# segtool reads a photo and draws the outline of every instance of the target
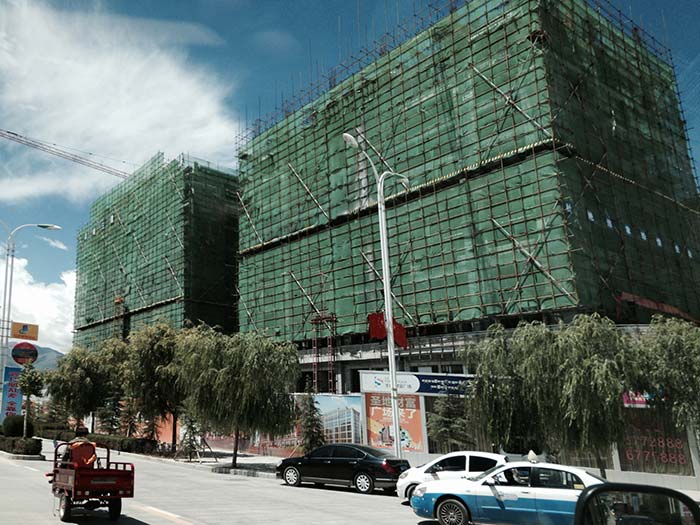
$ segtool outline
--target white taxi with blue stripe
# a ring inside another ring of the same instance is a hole
[[[441,525],[466,525],[470,523],[500,525],[572,525],[578,496],[584,488],[606,481],[582,469],[556,464],[519,461],[497,466],[475,477],[467,479],[431,481],[419,485],[414,491],[410,501],[412,509],[420,517],[438,520]]]

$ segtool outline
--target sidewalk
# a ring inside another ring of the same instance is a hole
[[[237,468],[232,468],[231,463],[233,454],[231,450],[212,448],[213,452],[200,453],[200,457],[194,456],[191,461],[184,457],[175,458],[155,456],[128,452],[122,452],[115,450],[111,451],[113,458],[124,457],[132,457],[155,462],[174,463],[195,468],[211,470],[212,473],[239,475],[251,477],[258,477],[275,478],[275,466],[284,458],[273,456],[267,456],[244,453],[239,453],[237,457]],[[43,439],[45,449],[52,446],[51,440]]]

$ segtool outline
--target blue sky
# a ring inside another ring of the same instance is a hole
[[[427,0],[125,0],[117,2],[77,0],[0,0],[0,127],[60,145],[97,160],[129,171],[160,149],[171,157],[183,151],[230,167],[234,157],[235,137],[245,122],[274,111],[282,99],[376,40],[399,19],[407,26],[431,3]],[[18,257],[13,308],[17,320],[40,323],[42,344],[66,350],[69,345],[72,313],[76,231],[87,221],[90,201],[118,182],[116,178],[0,139],[0,220],[11,227],[30,222],[54,222],[64,227],[59,233],[25,229],[17,239]],[[696,21],[700,19],[699,0],[612,0],[615,5],[673,50],[695,154],[700,151],[700,42]],[[7,236],[0,226],[0,238]]]

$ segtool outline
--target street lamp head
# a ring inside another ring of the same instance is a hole
[[[342,135],[343,139],[347,145],[355,149],[359,149],[360,147],[358,142],[356,138],[352,135],[348,133],[343,133]]]
[[[406,191],[408,191],[410,188],[410,182],[407,176],[401,175],[399,173],[400,182]]]
[[[62,230],[61,226],[54,224],[37,224],[37,227],[44,229],[51,230]]]

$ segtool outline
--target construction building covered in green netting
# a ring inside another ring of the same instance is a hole
[[[169,162],[159,153],[127,179],[96,200],[91,206],[89,223],[78,232],[77,274],[74,327],[74,344],[91,348],[112,337],[125,337],[140,326],[163,320],[177,327],[201,321],[229,332],[237,330],[236,291],[236,256],[238,240],[236,178],[230,174],[210,167],[208,163],[182,155]]]
[[[408,329],[409,349],[400,351],[401,367],[421,371],[461,371],[456,353],[472,333],[497,320],[511,326],[521,319],[567,320],[577,313],[598,311],[622,323],[645,323],[657,311],[692,319],[700,319],[700,228],[698,194],[674,72],[668,52],[606,3],[593,0],[476,0],[448,3],[438,19],[392,49],[381,47],[343,80],[330,76],[331,87],[309,102],[249,135],[238,149],[241,198],[238,286],[240,290],[238,317],[241,331],[258,330],[299,344],[307,371],[313,368],[318,390],[357,390],[355,369],[385,366],[384,345],[368,340],[368,315],[383,309],[375,179],[363,152],[347,147],[341,134],[352,133],[381,171],[391,170],[408,176],[411,188],[405,190],[396,177],[388,177],[386,188],[394,315]]]

